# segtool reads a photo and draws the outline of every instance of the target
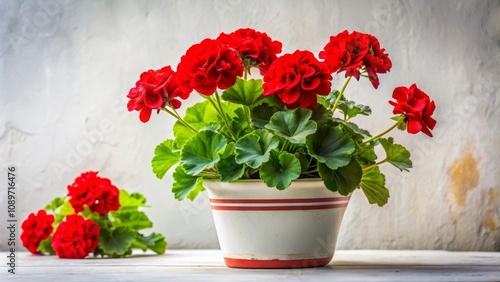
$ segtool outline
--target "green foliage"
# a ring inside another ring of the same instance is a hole
[[[234,182],[242,177],[245,171],[245,166],[242,164],[237,163],[234,155],[231,155],[221,159],[217,165],[217,169],[219,174],[222,181],[230,182]]]
[[[271,118],[278,110],[276,107],[271,106],[267,104],[261,104],[261,105],[254,107],[251,111],[251,115],[252,123],[258,128],[265,128],[265,127],[269,122]]]
[[[202,187],[203,178],[198,176],[194,176],[187,174],[182,166],[177,166],[174,173],[173,172],[173,177],[175,181],[173,184],[172,191],[174,195],[177,200],[182,200],[187,197],[189,199],[194,200],[199,193],[204,190],[203,185]]]
[[[294,155],[287,152],[281,152],[271,151],[269,160],[262,165],[260,172],[261,179],[270,187],[275,187],[280,190],[283,190],[290,186],[291,182],[299,177],[301,173],[301,166],[300,162]]]
[[[378,139],[384,149],[386,153],[386,157],[385,161],[390,163],[396,167],[401,171],[410,171],[407,169],[412,168],[412,162],[410,159],[410,152],[403,146],[398,144],[394,144],[393,138],[387,138],[389,139],[382,138]]]
[[[42,241],[41,241],[37,249],[37,251],[41,253],[41,254],[54,255],[55,253],[52,247],[51,242],[52,236],[48,236],[50,237],[46,239]]]
[[[226,101],[251,107],[254,106],[259,99],[262,95],[263,91],[262,84],[262,80],[251,79],[249,80],[244,80],[238,77],[235,85],[225,90],[222,95],[222,98]]]
[[[174,140],[167,140],[155,147],[155,155],[152,160],[152,165],[153,171],[158,178],[162,179],[168,170],[179,162],[180,154],[180,150],[174,148]]]
[[[320,163],[318,166],[319,175],[320,175],[326,187],[330,190],[334,192],[338,191],[341,195],[347,195],[354,191],[359,185],[363,174],[362,168],[356,160],[352,159],[348,165],[339,168],[335,170],[331,170],[326,164]]]
[[[324,125],[319,128],[315,134],[306,137],[306,142],[307,148],[310,155],[315,158],[318,162],[326,164],[329,168],[333,170],[346,165],[350,162],[352,153],[355,151],[355,144],[347,134],[343,133],[341,129],[327,125]]]
[[[361,104],[356,105],[354,101],[342,100],[340,100],[338,105],[338,109],[344,114],[345,120],[348,120],[358,115],[363,115],[367,116],[371,114],[372,112],[370,107],[365,105],[359,105]]]
[[[369,203],[373,204],[375,203],[381,206],[385,205],[387,203],[389,196],[389,190],[385,186],[385,177],[380,171],[379,166],[375,166],[367,170],[364,170],[360,185],[363,191],[369,202]]]
[[[165,238],[162,234],[156,233],[151,233],[149,236],[145,236],[141,234],[137,234],[135,240],[132,244],[133,249],[134,248],[138,248],[144,251],[148,249],[152,250],[153,251],[158,254],[162,254],[166,251],[167,245]]]
[[[112,257],[118,257],[126,255],[131,249],[132,244],[135,240],[136,236],[136,232],[133,228],[125,226],[117,226],[119,227],[109,229],[107,228],[101,228],[99,236],[100,241],[99,246],[103,253]]]
[[[218,161],[220,160],[219,151],[223,150],[227,143],[227,139],[223,136],[213,131],[207,130],[198,132],[194,137],[187,141],[181,151],[180,162],[186,173],[189,175],[195,176],[204,170],[213,168]]]
[[[238,164],[246,164],[252,168],[257,168],[261,166],[265,162],[269,159],[269,155],[271,151],[279,146],[279,139],[267,130],[260,129],[244,136],[235,143],[236,149],[236,159],[235,159]]]
[[[271,118],[269,123],[265,127],[273,131],[278,135],[295,144],[305,144],[305,138],[315,132],[317,127],[316,123],[310,119],[312,115],[312,111],[308,109],[298,108],[294,110],[280,111],[275,113]]]

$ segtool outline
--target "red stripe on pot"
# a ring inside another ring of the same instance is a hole
[[[289,210],[309,210],[324,209],[343,208],[347,207],[348,203],[344,203],[340,204],[316,205],[305,205],[299,206],[301,205],[289,206],[232,206],[212,205],[212,210],[230,210],[251,211],[267,211],[274,210],[272,211]]]
[[[320,258],[309,259],[287,260],[281,260],[277,259],[271,260],[240,259],[224,257],[225,263],[228,267],[241,268],[304,268],[319,267],[327,265],[331,261],[332,257]]]
[[[319,198],[310,198],[288,199],[210,199],[210,203],[304,203],[327,202],[336,202],[340,201],[349,200],[350,196],[345,197],[341,197]]]

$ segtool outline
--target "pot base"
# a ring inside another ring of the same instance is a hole
[[[285,260],[274,259],[272,260],[242,259],[230,258],[224,257],[225,264],[229,267],[236,268],[240,268],[253,269],[257,268],[262,269],[295,268],[308,268],[321,267],[327,265],[332,259],[332,257],[321,258],[307,259]]]

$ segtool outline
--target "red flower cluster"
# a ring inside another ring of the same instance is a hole
[[[266,96],[277,94],[280,99],[288,108],[293,109],[299,107],[313,109],[317,103],[317,95],[328,95],[331,89],[331,81],[332,77],[326,66],[318,61],[311,52],[298,50],[291,54],[286,54],[279,58],[270,66],[269,71],[265,74],[263,87],[264,91],[263,95]]]
[[[53,230],[54,216],[50,214],[47,214],[45,210],[39,210],[36,215],[33,213],[29,214],[26,220],[21,225],[23,231],[20,237],[23,245],[25,247],[33,254],[39,253],[38,248],[41,242],[49,237]]]
[[[177,80],[179,84],[185,91],[190,93],[193,89],[204,95],[212,95],[217,88],[222,89],[226,89],[234,85],[238,76],[242,76],[243,72],[242,60],[239,56],[237,51],[224,44],[212,39],[204,39],[201,43],[191,46],[182,57],[177,69],[178,76]]]
[[[352,76],[359,80],[363,65],[373,86],[377,89],[379,84],[378,73],[385,73],[389,71],[392,66],[392,63],[385,51],[380,45],[377,39],[373,35],[361,33],[355,31],[350,34],[345,30],[337,35],[330,37],[330,41],[319,54],[320,58],[326,60],[324,61],[332,73],[346,71],[346,77]]]
[[[392,96],[397,101],[389,101],[390,104],[394,106],[393,114],[405,114],[405,122],[407,122],[407,131],[410,133],[415,134],[421,131],[425,134],[431,137],[433,136],[430,130],[434,128],[436,124],[436,120],[431,117],[435,109],[434,101],[431,101],[428,95],[422,91],[414,84],[409,88],[401,86],[395,89]]]
[[[95,250],[99,243],[99,239],[100,227],[91,220],[85,220],[82,216],[75,214],[66,217],[65,221],[60,223],[52,238],[52,247],[59,258],[77,258],[82,259]]]
[[[241,28],[229,34],[221,33],[217,39],[217,41],[228,45],[232,48],[237,50],[245,65],[245,66],[249,71],[251,67],[258,67],[262,76],[265,74],[269,68],[270,64],[277,59],[277,54],[281,53],[282,49],[282,43],[278,41],[273,41],[267,34],[248,28]]]
[[[96,172],[88,171],[90,172],[83,173],[78,177],[76,178],[74,183],[68,186],[68,196],[71,197],[69,201],[76,213],[84,210],[84,205],[87,205],[92,212],[96,212],[101,216],[106,214],[110,211],[115,211],[120,208],[119,197],[119,189],[111,183],[110,179],[98,177]]]
[[[149,70],[141,74],[140,78],[136,83],[135,87],[131,88],[127,97],[130,99],[127,105],[128,111],[140,111],[140,120],[145,123],[145,122],[149,121],[153,109],[156,109],[159,113],[159,109],[164,108],[167,104],[177,110],[181,106],[181,102],[178,98],[185,99],[189,98],[189,92],[184,91],[178,87],[176,79],[176,74],[169,65],[158,70]]]

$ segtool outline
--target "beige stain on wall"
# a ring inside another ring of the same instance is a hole
[[[481,224],[483,228],[489,229],[492,232],[494,232],[500,227],[498,223],[497,224],[497,219],[494,212],[494,206],[496,199],[498,195],[498,190],[492,190],[494,189],[490,190],[488,196],[489,196],[487,204],[487,208],[486,213]]]
[[[451,192],[456,203],[461,206],[465,206],[467,198],[467,192],[478,186],[480,175],[477,164],[477,160],[475,159],[471,150],[470,150],[465,151],[461,157],[454,161],[454,163],[450,166],[449,171],[451,182]]]

